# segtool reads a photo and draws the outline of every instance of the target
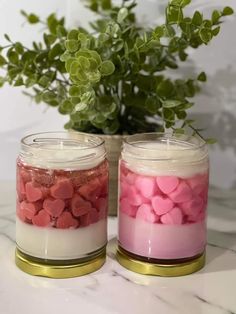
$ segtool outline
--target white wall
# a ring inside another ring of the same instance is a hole
[[[235,34],[236,28],[236,20],[235,16],[227,18],[222,27],[221,33],[209,47],[204,47],[192,52],[191,58],[187,65],[180,69],[180,73],[184,74],[205,70],[209,75],[208,82],[203,90],[201,96],[196,97],[196,105],[192,114],[197,118],[201,125],[208,128],[207,133],[212,137],[217,137],[220,142],[211,149],[211,180],[215,185],[227,187],[236,186],[236,38]],[[15,172],[14,163],[18,148],[19,139],[24,135],[33,132],[48,130],[57,130],[62,128],[66,118],[56,114],[55,109],[47,109],[47,106],[31,104],[28,98],[21,96],[21,90],[3,87],[0,91],[1,114],[0,133],[1,152],[0,163],[0,179],[7,178],[14,178]],[[12,38],[21,39],[29,43],[35,38],[35,26],[29,26],[21,27],[23,19],[18,13],[20,9],[36,12],[43,16],[53,11],[69,16],[69,24],[86,23],[91,16],[82,6],[81,0],[50,0],[46,1],[12,0],[0,0],[0,44],[4,33],[12,34]],[[143,22],[160,22],[163,18],[163,9],[168,0],[138,0],[139,5],[138,14]],[[213,8],[217,8],[228,5],[232,6],[236,10],[236,0],[193,0],[192,8],[208,13]]]

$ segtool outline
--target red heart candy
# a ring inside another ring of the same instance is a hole
[[[89,215],[91,223],[95,223],[99,221],[99,215],[98,211],[94,208],[92,208],[89,213],[88,215]]]
[[[24,222],[26,218],[22,210],[21,209],[20,205],[21,205],[19,201],[17,199],[16,208],[16,213],[20,220],[22,220]]]
[[[56,227],[62,229],[73,228],[77,228],[79,225],[78,221],[74,218],[73,217],[70,212],[63,212],[59,218],[58,218],[56,223]]]
[[[59,199],[45,199],[43,205],[43,207],[51,217],[59,217],[62,213],[65,207],[65,202],[63,200]]]
[[[90,211],[92,207],[91,203],[85,200],[80,196],[78,195],[74,195],[74,197],[72,199],[71,204],[72,212],[75,217],[78,217],[86,214]]]
[[[32,223],[37,226],[42,227],[46,227],[50,225],[50,215],[44,210],[40,210],[37,215],[35,215],[32,219]]]
[[[36,207],[33,203],[29,203],[25,201],[23,201],[22,203],[21,201],[20,207],[21,213],[22,211],[23,216],[30,220],[33,218],[37,211]]]
[[[74,192],[73,186],[70,180],[65,178],[66,179],[60,179],[56,184],[52,186],[50,190],[51,194],[54,198],[61,199],[65,199],[70,198],[73,196],[73,192]]]
[[[101,184],[98,178],[91,180],[90,182],[80,187],[78,191],[80,192],[78,193],[86,199],[91,201],[95,201],[99,196],[101,193],[101,188],[102,190]]]
[[[26,196],[28,201],[31,202],[35,202],[41,199],[43,195],[41,189],[39,187],[35,187],[32,182],[27,182],[25,186],[26,192]]]
[[[91,223],[89,214],[85,214],[84,216],[83,214],[80,218],[80,227],[86,227],[90,225],[90,223]]]

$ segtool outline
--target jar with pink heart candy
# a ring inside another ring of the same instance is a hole
[[[196,271],[204,267],[205,257],[206,235],[206,210],[207,206],[209,166],[207,145],[203,140],[195,136],[166,134],[162,133],[150,133],[134,135],[127,137],[123,144],[119,167],[119,222],[117,260],[126,268],[144,274],[167,276],[174,276],[185,275]]]
[[[16,265],[29,274],[57,278],[62,278],[79,276],[96,270],[102,266],[105,260],[107,237],[108,189],[108,164],[103,140],[95,136],[74,132],[50,132],[30,135],[22,139],[20,152],[17,162],[17,196],[16,219]]]

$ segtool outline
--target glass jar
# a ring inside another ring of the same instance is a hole
[[[150,133],[148,134],[138,134],[127,137],[123,144],[119,166],[119,222],[117,258],[122,265],[131,270],[144,274],[167,276],[175,276],[188,274],[198,270],[204,266],[206,239],[206,212],[208,193],[208,187],[209,167],[207,146],[201,138],[184,135],[175,135],[160,133]]]
[[[17,162],[17,204],[16,227],[16,264],[23,270],[31,274],[57,278],[74,277],[94,271],[101,267],[105,261],[107,234],[108,188],[108,164],[103,140],[95,136],[74,132],[50,132],[30,135],[22,139],[20,152]]]

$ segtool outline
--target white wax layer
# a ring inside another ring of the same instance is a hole
[[[151,142],[146,142],[141,144],[142,150],[139,146],[130,148],[130,145],[127,149],[125,148],[122,154],[122,159],[126,161],[129,169],[136,173],[145,175],[164,176],[171,176],[171,175],[185,178],[186,177],[190,177],[200,173],[204,173],[208,171],[208,158],[205,151],[190,146],[182,145],[169,145],[165,143]]]
[[[40,227],[24,223],[17,218],[16,221],[16,239],[17,247],[26,254],[36,257],[45,259],[64,260],[75,259],[80,258],[99,249],[105,245],[107,241],[107,221],[103,219],[86,227],[75,229],[61,229]]]
[[[141,256],[159,259],[176,259],[192,257],[203,252],[206,244],[206,227],[205,222],[181,225],[175,225],[153,224],[140,219],[130,217],[120,211],[119,216],[119,234],[118,238],[121,246],[128,251]]]

